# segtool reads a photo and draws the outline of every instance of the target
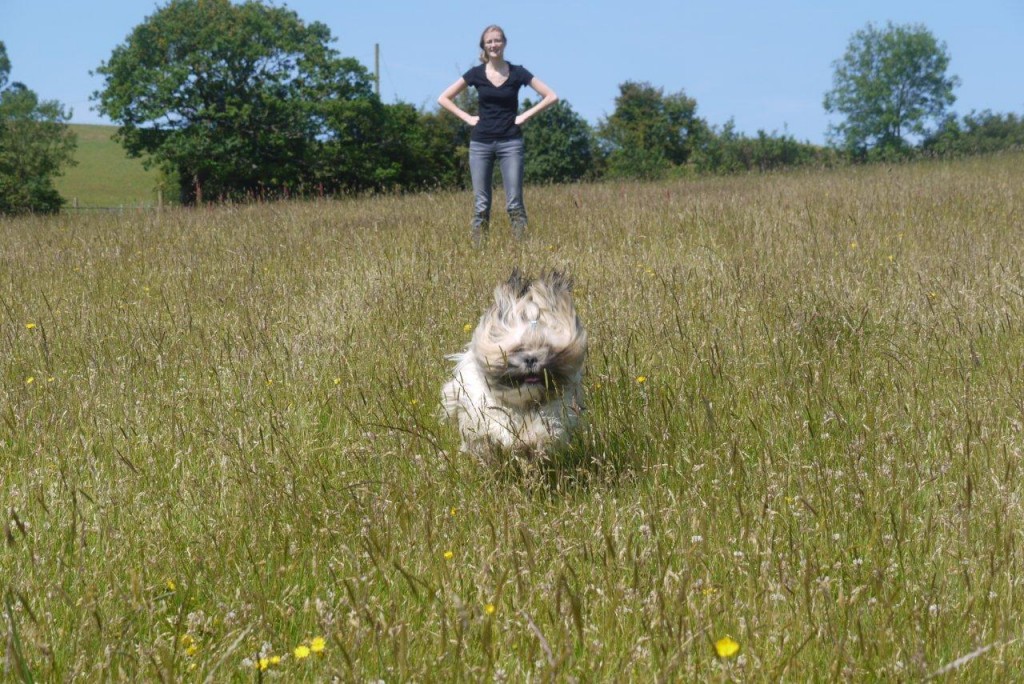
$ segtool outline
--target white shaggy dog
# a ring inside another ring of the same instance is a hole
[[[457,422],[462,438],[462,450],[490,462],[508,456],[539,459],[567,443],[579,421],[582,408],[582,377],[587,348],[587,335],[577,316],[571,295],[572,280],[561,272],[551,272],[534,281],[524,277],[515,269],[508,281],[494,289],[494,303],[482,316],[470,343],[464,351],[448,357],[456,362],[453,377],[442,389],[442,405],[448,417]]]

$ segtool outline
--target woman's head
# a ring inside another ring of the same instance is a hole
[[[500,45],[502,52],[507,42],[503,29],[497,25],[490,25],[482,32],[479,45],[481,50],[480,59],[481,63],[487,63],[490,51],[487,45]]]

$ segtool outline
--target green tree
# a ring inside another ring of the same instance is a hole
[[[99,111],[120,125],[119,139],[129,153],[175,173],[180,180],[182,200],[189,203],[208,198],[272,195],[346,184],[371,165],[367,160],[377,143],[374,130],[383,111],[373,96],[369,74],[355,59],[342,58],[328,44],[333,40],[327,27],[317,22],[306,24],[293,11],[251,0],[236,5],[227,0],[172,0],[140,24],[96,71],[105,78],[105,87],[93,95]],[[323,154],[344,147],[346,155],[334,154],[328,161],[341,166],[326,174]]]
[[[50,213],[59,210],[64,201],[53,186],[53,178],[61,173],[62,167],[74,163],[73,154],[76,147],[76,137],[67,125],[70,115],[57,101],[40,101],[36,94],[20,83],[8,83],[11,66],[4,43],[0,41],[0,214],[13,214],[33,212]]]
[[[855,154],[862,155],[870,150],[883,154],[901,153],[911,145],[907,137],[928,135],[930,122],[940,122],[946,110],[955,100],[953,92],[960,79],[946,74],[950,58],[945,44],[940,42],[922,25],[894,25],[890,22],[881,30],[871,23],[853,35],[843,57],[834,62],[833,87],[824,97],[824,110],[845,116],[845,120],[829,129],[830,139]]]
[[[929,153],[941,156],[962,156],[993,153],[999,151],[1024,149],[1024,118],[1013,113],[1001,114],[986,110],[979,113],[973,111],[963,117],[962,121],[951,115],[946,118],[936,132],[922,142],[922,149]]]
[[[663,90],[646,83],[628,81],[619,86],[620,91],[614,112],[598,126],[598,140],[607,156],[609,176],[648,179],[661,177],[671,170],[687,163],[707,129],[707,124],[696,116],[696,101],[682,92],[666,95]]]
[[[819,147],[807,142],[799,142],[790,135],[758,130],[756,137],[749,137],[736,131],[734,121],[730,119],[721,129],[711,128],[706,135],[699,151],[694,155],[693,164],[700,173],[725,174],[754,171],[763,172],[808,165],[829,165],[836,154],[835,150]]]
[[[542,116],[524,127],[524,137],[527,150],[524,173],[526,181],[532,183],[562,183],[578,181],[594,175],[595,146],[593,132],[586,120],[576,113],[567,101],[561,100],[544,112]],[[534,105],[528,98],[522,105],[523,112]]]

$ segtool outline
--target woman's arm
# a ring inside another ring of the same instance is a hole
[[[444,108],[471,126],[477,125],[480,117],[469,114],[462,109],[454,102],[454,98],[467,88],[467,82],[461,77],[447,88],[439,97],[437,101]]]
[[[537,114],[558,101],[558,96],[551,88],[538,78],[534,77],[529,84],[542,98],[541,100],[529,109],[516,117],[515,121],[516,125],[521,125]]]

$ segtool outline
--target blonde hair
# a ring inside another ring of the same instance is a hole
[[[479,45],[481,52],[479,58],[482,64],[488,61],[485,48],[485,37],[487,33],[495,31],[499,32],[501,35],[503,43],[507,44],[507,39],[504,31],[499,25],[491,25],[486,27],[481,34]]]

